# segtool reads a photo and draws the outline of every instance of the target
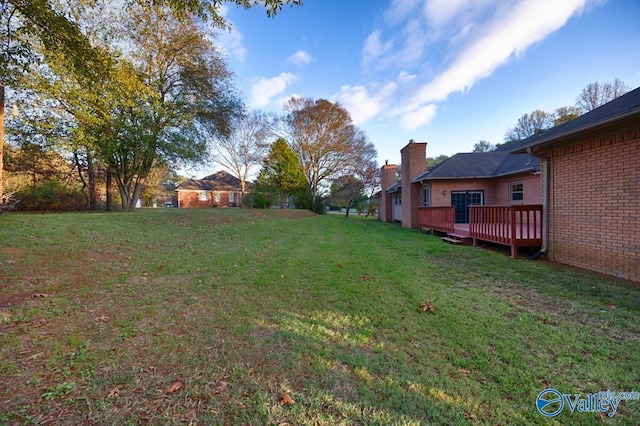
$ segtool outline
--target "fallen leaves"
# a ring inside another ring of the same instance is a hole
[[[176,380],[166,389],[165,393],[167,394],[171,394],[176,392],[180,390],[184,385],[184,381],[182,380]]]
[[[288,405],[292,405],[296,402],[286,393],[281,393],[279,396],[279,403],[281,406]]]
[[[471,375],[471,371],[463,368],[459,368],[458,371],[460,373],[466,375]]]
[[[41,293],[34,293],[36,294],[32,294],[32,298],[48,298],[49,296],[49,294]]]
[[[118,396],[119,396],[121,385],[119,385],[114,388],[107,394],[107,398],[112,398]]]
[[[212,391],[213,395],[217,395],[223,392],[227,389],[228,385],[228,382],[224,381],[219,381],[217,384],[216,388]]]
[[[434,313],[435,309],[435,307],[433,303],[429,302],[425,302],[421,304],[418,310],[420,311],[418,312],[424,312],[429,311],[430,313]]]
[[[613,303],[607,302],[606,301],[605,306],[608,308],[615,311],[616,307]]]

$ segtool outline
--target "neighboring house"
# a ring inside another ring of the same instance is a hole
[[[187,208],[216,207],[234,207],[241,206],[242,202],[242,193],[240,180],[225,171],[220,171],[212,175],[207,176],[200,180],[190,179],[180,184],[176,189],[178,196],[178,207]]]
[[[382,169],[382,189],[380,204],[380,219],[389,222],[401,222],[404,227],[426,229],[451,234],[444,239],[457,243],[469,239],[476,243],[480,240],[489,241],[512,246],[512,256],[516,257],[518,247],[541,245],[541,194],[539,160],[535,157],[525,154],[514,154],[504,150],[490,152],[457,154],[426,171],[426,144],[412,141],[401,150],[401,180],[396,182],[397,166],[386,164]]]
[[[634,281],[640,282],[640,87],[584,115],[528,139],[514,151],[538,156],[542,163],[542,185],[546,228],[543,250],[547,251],[549,259],[582,268]]]

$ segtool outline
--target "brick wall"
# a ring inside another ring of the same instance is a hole
[[[397,166],[386,164],[381,168],[381,195],[379,201],[379,212],[380,220],[384,222],[392,222],[393,220],[392,213],[393,203],[391,194],[388,194],[386,190],[396,182],[396,172]]]
[[[565,148],[554,149],[551,153],[550,164],[549,255],[552,260],[634,281],[640,281],[640,127],[604,137],[583,141]]]
[[[499,178],[496,183],[496,205],[503,205],[516,204],[510,202],[510,183],[515,182],[523,182],[523,194],[524,200],[518,204],[542,204],[542,195],[541,174],[526,173]]]
[[[421,184],[410,184],[413,179],[426,171],[426,149],[427,143],[421,143],[412,141],[401,150],[402,176],[402,226],[410,228],[418,228],[418,207],[420,206]]]
[[[223,191],[218,192],[219,196],[219,201],[215,198],[215,194],[212,192],[208,192],[208,201],[199,200],[199,195],[200,191],[178,191],[179,206],[182,208],[196,208],[219,207],[233,207],[240,206],[242,198],[240,192],[236,193],[234,191],[234,201],[230,202],[229,192]]]

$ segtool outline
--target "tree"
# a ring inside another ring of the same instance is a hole
[[[495,150],[495,146],[487,141],[481,140],[478,143],[474,144],[474,147],[472,152],[489,152]]]
[[[349,113],[339,104],[322,99],[315,101],[308,98],[292,98],[285,104],[285,115],[280,121],[279,131],[283,137],[289,141],[292,149],[298,158],[307,182],[312,211],[319,211],[318,196],[323,184],[339,175],[353,174],[359,165],[365,164],[362,159],[375,157],[376,151],[372,144],[368,142],[365,134],[353,124]]]
[[[576,102],[576,107],[580,108],[583,113],[585,113],[597,108],[625,94],[628,90],[628,86],[622,81],[616,78],[612,83],[602,83],[596,82],[588,84],[578,96]]]
[[[125,112],[123,119],[111,120],[124,110],[118,103],[86,102],[86,110],[94,109],[97,117],[78,133],[84,137],[85,161],[90,166],[96,150],[93,144],[105,141],[100,152],[108,157],[117,152],[115,142],[135,129],[134,123],[155,124],[156,128],[137,129],[152,137],[146,152],[161,156],[166,160],[192,160],[201,156],[201,144],[194,135],[199,134],[199,128],[205,120],[215,123],[222,134],[227,131],[228,117],[237,111],[237,95],[229,89],[230,73],[220,74],[221,67],[211,66],[213,62],[222,62],[215,49],[209,49],[205,56],[195,56],[189,66],[181,67],[185,62],[169,67],[174,59],[154,50],[161,34],[174,41],[171,31],[176,29],[175,25],[169,30],[161,25],[170,21],[155,20],[157,32],[153,28],[138,32],[143,26],[140,11],[162,10],[176,21],[190,25],[187,32],[179,32],[182,36],[188,34],[209,42],[212,35],[204,34],[192,14],[221,27],[229,26],[219,11],[223,3],[233,3],[245,8],[264,5],[268,16],[273,16],[282,9],[283,4],[300,5],[302,0],[199,0],[185,2],[173,0],[161,0],[154,2],[139,0],[127,1],[114,8],[112,3],[98,0],[68,0],[64,2],[13,0],[0,0],[1,29],[3,54],[0,60],[0,85],[17,81],[31,65],[42,59],[49,64],[52,58],[66,67],[67,81],[75,81],[87,94],[106,95],[109,90],[117,91],[114,76],[118,74],[127,58],[116,58],[113,47],[123,48],[136,65],[132,76],[141,77],[140,70],[148,77],[156,71],[167,71],[166,77],[178,80],[168,81],[159,99],[142,98],[141,104]],[[86,36],[89,26],[79,20],[89,12],[103,18],[102,23],[115,23],[126,19],[105,19],[101,11],[119,8],[131,17],[127,29],[136,29],[128,32],[113,26],[100,34],[101,43],[96,43],[96,38]],[[141,160],[145,165],[135,179],[136,185],[144,183],[145,175],[153,163],[146,158]],[[169,60],[158,67],[144,68],[144,62],[159,58]],[[163,84],[154,84],[163,78],[142,79],[145,84],[157,89]],[[175,90],[177,86],[187,88],[182,99],[176,102]],[[159,106],[152,114],[146,114],[140,107]],[[121,193],[129,193],[134,197],[141,191],[120,189]],[[193,110],[185,114],[191,100],[196,100]],[[209,77],[203,81],[201,77],[206,69],[210,70]],[[119,185],[125,185],[126,180],[114,176]],[[123,34],[130,35],[129,39],[115,37]],[[189,147],[186,142],[190,139],[196,142]],[[73,109],[79,106],[62,102]],[[130,44],[135,34],[141,36]],[[110,164],[118,163],[118,159],[112,158]],[[124,200],[126,205],[135,205],[129,200]],[[171,73],[179,67],[179,74]],[[144,44],[145,38],[153,42]],[[112,173],[108,169],[108,182]]]
[[[125,26],[126,34],[132,46],[132,64],[122,60],[112,74],[112,102],[115,107],[110,110],[112,137],[97,144],[97,152],[109,167],[118,186],[124,210],[134,209],[147,176],[156,161],[168,164],[201,161],[206,154],[206,136],[216,133],[221,138],[229,133],[231,120],[243,108],[231,85],[231,74],[221,56],[215,49],[208,35],[191,19],[178,20],[162,8],[150,6],[131,11]]]
[[[270,145],[269,151],[263,163],[263,167],[256,182],[256,187],[262,189],[266,189],[270,192],[276,192],[279,197],[280,208],[286,208],[286,198],[290,195],[297,192],[302,188],[306,188],[306,180],[297,157],[284,139],[279,138]]]
[[[240,180],[243,196],[246,189],[246,183],[252,169],[259,165],[263,158],[267,145],[265,141],[267,134],[266,119],[263,114],[257,111],[253,111],[240,117],[231,131],[228,135],[223,134],[216,138],[213,144],[213,160],[229,171]]]
[[[427,165],[427,169],[429,169],[434,166],[448,159],[450,157],[444,154],[442,154],[435,157],[428,157],[426,167]]]
[[[553,115],[542,110],[536,110],[528,114],[524,114],[518,121],[516,125],[513,129],[509,129],[505,135],[505,141],[516,141],[525,139],[529,137],[553,126]]]
[[[561,107],[556,109],[554,117],[554,126],[556,126],[572,120],[580,116],[581,114],[581,109],[577,107],[567,106]]]
[[[346,206],[346,212],[345,217],[349,217],[349,213],[352,203],[355,199],[363,194],[364,186],[363,181],[352,175],[343,175],[333,179],[330,189],[331,199],[334,201]]]

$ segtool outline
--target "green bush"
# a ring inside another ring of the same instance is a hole
[[[26,211],[72,211],[85,210],[87,207],[86,198],[81,192],[71,190],[62,185],[55,179],[44,182],[32,187],[25,188],[15,193],[14,198],[19,201],[16,207],[17,210]]]

